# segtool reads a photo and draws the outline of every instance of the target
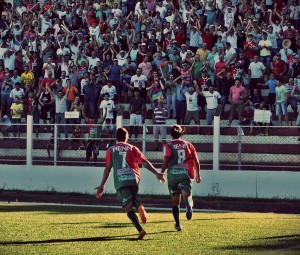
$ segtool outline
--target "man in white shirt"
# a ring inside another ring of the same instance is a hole
[[[97,52],[93,51],[92,50],[91,57],[88,57],[89,67],[89,69],[91,69],[97,66],[97,62],[100,62],[100,60],[97,56],[96,58],[96,53]]]
[[[19,3],[19,5],[16,9],[16,10],[21,17],[23,13],[27,11],[25,5],[24,7],[21,0]]]
[[[185,125],[189,125],[192,119],[194,119],[195,125],[199,125],[200,123],[199,113],[198,108],[198,102],[199,88],[196,82],[194,82],[193,87],[189,87],[187,93],[184,89],[185,84],[184,81],[183,81],[181,85],[181,91],[185,96],[186,97],[187,109],[185,116],[184,123]]]
[[[58,91],[57,95],[55,94],[50,90],[52,92],[50,92],[54,98],[55,100],[55,123],[58,124],[58,137],[60,137],[61,129],[62,125],[63,127],[66,140],[68,137],[68,132],[66,124],[65,113],[67,110],[67,99],[69,92],[70,87],[68,87],[68,88],[65,95],[63,95],[63,91]]]
[[[218,100],[222,99],[221,98],[221,96],[218,91],[214,91],[214,86],[212,85],[210,85],[208,89],[208,91],[203,91],[199,93],[205,97],[207,105],[206,113],[207,111],[206,117],[207,125],[211,125],[218,107]]]
[[[137,68],[136,73],[136,75],[133,75],[131,78],[131,84],[134,88],[138,88],[140,85],[141,83],[142,88],[146,88],[146,84],[148,79],[147,78],[146,76],[142,74],[142,70],[141,68]]]
[[[160,13],[161,20],[162,19],[166,18],[165,17],[165,13],[167,12],[167,8],[166,7],[162,5],[162,1],[160,0],[157,2],[156,9],[156,11]]]
[[[251,63],[250,64],[248,70],[248,74],[250,78],[250,85],[249,83],[250,89],[250,93],[252,96],[254,89],[258,88],[257,84],[260,83],[264,83],[263,81],[263,77],[266,69],[263,63],[261,62],[259,62],[259,58],[256,54],[254,57],[254,61]]]
[[[115,100],[114,99],[115,94],[117,94],[116,88],[113,84],[112,86],[112,82],[113,81],[109,80],[107,81],[107,85],[103,86],[100,92],[100,98],[102,99],[107,92],[109,96],[110,101],[111,100]]]
[[[271,41],[267,39],[268,35],[268,33],[267,32],[263,32],[263,39],[259,41],[258,48],[259,46],[260,52],[260,61],[266,66],[267,70],[267,75],[269,76],[270,65],[271,61],[271,55],[272,45]]]
[[[228,42],[226,42],[225,60],[225,61],[229,61],[228,63],[229,65],[234,63],[236,58],[236,51],[232,46],[231,48],[231,44]]]
[[[100,105],[99,107],[100,113],[100,117],[103,121],[103,122],[107,119],[112,119],[114,118],[113,114],[114,108],[115,110],[115,105],[113,100],[109,99],[109,93],[105,93],[104,95],[104,99],[102,100]]]
[[[15,56],[11,50],[9,49],[6,51],[5,51],[3,55],[4,55],[4,67],[10,69],[8,70],[12,72],[15,68],[15,63],[14,65],[15,60]]]

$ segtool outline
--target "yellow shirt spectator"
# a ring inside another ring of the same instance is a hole
[[[33,86],[34,82],[34,74],[31,72],[30,71],[26,72],[26,69],[21,75],[21,79],[20,77],[23,86],[28,82],[32,84]]]
[[[16,102],[11,105],[11,118],[14,119],[21,119],[22,117],[23,109],[23,105],[21,104],[19,99],[17,99]]]

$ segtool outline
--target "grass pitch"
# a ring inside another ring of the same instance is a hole
[[[193,219],[188,222],[185,218],[185,210],[182,209],[181,216],[183,231],[176,232],[171,211],[161,212],[148,211],[149,220],[145,227],[147,234],[143,241],[136,241],[137,233],[124,212],[114,209],[109,209],[81,207],[27,205],[6,205],[0,204],[0,255],[27,255],[36,254],[57,255],[61,254],[68,255],[85,254],[83,255],[125,254],[214,254],[300,254],[300,215],[264,213],[240,213],[236,212],[220,213],[194,212]]]

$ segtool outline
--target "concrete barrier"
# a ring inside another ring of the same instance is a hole
[[[300,172],[246,171],[208,171],[204,170],[200,172],[203,180],[201,184],[194,183],[193,190],[193,194],[197,196],[212,196],[246,198],[265,198],[270,199],[274,198],[289,199],[300,199],[300,191],[299,187],[300,179]],[[17,189],[27,191],[44,191],[73,192],[91,194],[95,193],[94,188],[100,184],[104,168],[90,167],[77,167],[29,166],[16,166],[4,165],[0,167],[0,188],[7,190]],[[167,184],[162,184],[158,182],[153,174],[143,168],[141,169],[142,177],[140,185],[140,194],[161,195],[168,195],[168,191]],[[107,193],[115,193],[113,182],[113,176],[111,175],[107,184],[106,189]]]

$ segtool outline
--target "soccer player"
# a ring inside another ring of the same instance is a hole
[[[174,125],[171,129],[170,133],[172,138],[172,140],[164,145],[163,154],[164,152],[164,159],[161,172],[164,173],[167,168],[167,176],[169,192],[170,192],[173,206],[172,208],[173,216],[175,220],[175,227],[177,231],[181,231],[180,216],[180,202],[182,197],[186,204],[186,216],[189,221],[192,217],[192,209],[193,205],[192,194],[192,181],[195,177],[197,183],[201,183],[200,168],[200,163],[194,146],[189,142],[182,139],[181,138],[185,131],[182,127],[178,125]]]
[[[106,166],[103,175],[102,181],[100,185],[97,189],[96,198],[100,198],[103,194],[104,189],[110,173],[112,166],[114,170],[114,185],[117,192],[117,197],[125,211],[128,217],[139,232],[138,240],[141,240],[147,234],[140,224],[135,212],[134,207],[136,208],[140,214],[142,222],[145,224],[147,221],[147,215],[144,206],[140,204],[138,200],[137,201],[138,186],[141,176],[138,163],[140,163],[151,172],[156,175],[157,179],[161,182],[165,182],[164,176],[165,174],[158,172],[137,147],[127,143],[128,139],[128,131],[124,128],[118,128],[116,132],[116,144],[109,148],[106,153]]]

